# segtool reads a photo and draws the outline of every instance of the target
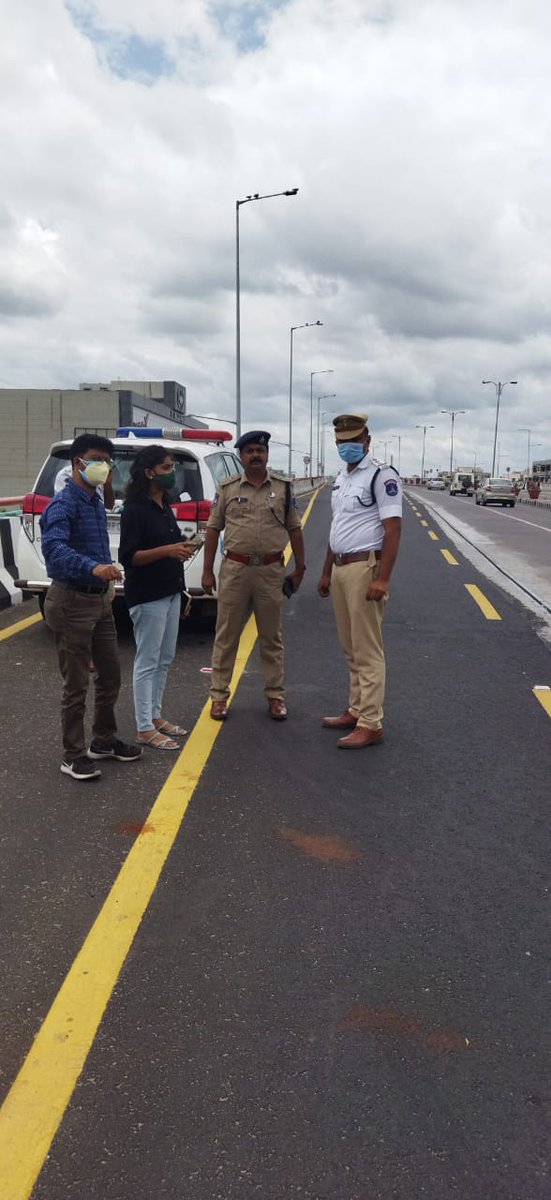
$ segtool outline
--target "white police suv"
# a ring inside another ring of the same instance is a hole
[[[115,499],[114,509],[106,512],[113,562],[118,560],[120,533],[120,516],[132,461],[145,446],[162,444],[174,458],[176,477],[175,487],[168,496],[183,535],[188,538],[204,532],[219,482],[242,471],[241,459],[225,444],[234,436],[226,430],[125,427],[117,430],[117,435],[111,439],[114,447],[112,480]],[[37,478],[33,491],[24,497],[17,557],[20,587],[37,596],[42,610],[49,583],[41,547],[40,515],[70,473],[69,453],[72,440],[55,442]],[[185,566],[186,589],[202,613],[212,613],[217,598],[204,594],[201,585],[203,553],[202,545]],[[117,595],[122,596],[124,587],[119,583],[115,585]],[[217,573],[220,563],[220,548],[214,569]]]

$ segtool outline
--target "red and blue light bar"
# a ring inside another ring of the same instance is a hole
[[[231,440],[233,436],[230,432],[223,430],[180,428],[153,428],[145,426],[136,427],[118,427],[116,437],[159,439],[166,438],[176,440],[212,442],[221,442]]]

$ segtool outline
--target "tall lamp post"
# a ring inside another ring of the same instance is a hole
[[[319,321],[306,323],[290,328],[290,354],[289,377],[289,446],[288,473],[291,477],[292,471],[292,411],[293,389],[293,337],[296,330],[316,326],[322,326],[323,322]]]
[[[497,399],[493,450],[492,467],[492,476],[494,478],[496,458],[497,441],[500,405],[501,396],[505,386],[509,385],[517,385],[517,380],[504,382],[489,380],[482,380],[483,385],[491,384],[495,387]]]
[[[531,439],[532,429],[522,427],[517,430],[519,432],[524,432],[528,434],[527,443],[527,474],[530,475],[532,467],[531,460],[531,445],[532,447]],[[534,446],[538,446],[542,443],[535,443]]]
[[[313,377],[318,374],[329,373],[333,373],[333,369],[327,369],[323,370],[310,372],[310,475],[312,475],[313,457]]]
[[[454,429],[455,417],[458,415],[465,415],[465,410],[441,410],[442,414],[450,415],[451,419],[451,434],[450,457],[450,477],[453,473],[453,460],[454,438]]]
[[[298,187],[277,193],[261,195],[257,194],[249,195],[244,199],[236,201],[235,250],[236,255],[235,274],[236,309],[236,355],[235,376],[236,438],[239,438],[241,433],[241,360],[240,337],[240,244],[239,211],[241,206],[250,202],[282,196],[295,196],[298,192]]]
[[[397,440],[399,444],[398,449],[398,473],[400,476],[401,454],[401,445],[402,435],[393,435],[393,438]]]
[[[316,444],[317,466],[317,472],[319,476],[321,473],[321,450],[320,427],[320,401],[323,399],[332,398],[336,398],[336,393],[324,394],[317,397],[317,427]]]
[[[423,482],[424,476],[425,450],[426,448],[426,435],[428,429],[432,429],[435,427],[432,425],[416,425],[416,428],[423,429],[423,445],[422,450],[421,473],[421,482]]]

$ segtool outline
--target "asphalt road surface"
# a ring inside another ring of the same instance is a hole
[[[268,721],[256,649],[245,667],[226,723],[211,746],[212,723],[204,716],[212,633],[197,626],[183,630],[168,690],[167,715],[194,730],[178,764],[152,752],[138,764],[105,764],[101,782],[83,785],[59,775],[59,683],[53,643],[43,623],[34,624],[0,642],[3,665],[1,1007],[0,1143],[18,1146],[10,1166],[0,1169],[2,1200],[201,1200],[543,1200],[550,1192],[549,952],[548,948],[551,656],[532,613],[475,569],[413,497],[405,504],[404,538],[385,623],[388,683],[384,746],[344,753],[319,721],[347,703],[346,675],[329,604],[315,594],[329,524],[329,491],[318,497],[306,527],[309,568],[303,588],[286,606],[287,723]],[[121,733],[132,734],[131,634],[119,638],[125,683],[120,705]],[[140,911],[120,968],[109,965],[132,906]],[[84,1029],[104,978],[110,978],[98,1028]],[[74,978],[78,1002],[60,1012],[56,995]],[[79,953],[91,930],[101,939],[86,964]],[[170,820],[187,786],[192,798],[169,834]],[[1,615],[0,632],[32,610]],[[151,862],[165,848],[158,883]],[[148,871],[154,881],[140,912]],[[131,886],[123,877],[136,860]],[[497,526],[501,515],[480,514]]]

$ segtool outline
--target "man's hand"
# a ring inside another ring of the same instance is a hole
[[[366,594],[366,600],[371,601],[379,601],[383,599],[388,595],[389,584],[379,579],[375,579],[368,588]]]
[[[293,571],[290,575],[286,576],[286,579],[290,581],[294,592],[296,592],[302,583],[304,575],[306,569],[305,566],[300,566]]]
[[[203,590],[206,594],[211,595],[216,591],[216,579],[213,571],[204,570],[202,576],[201,583]]]
[[[326,598],[330,595],[331,581],[331,574],[323,572],[318,584],[318,593],[322,598]]]
[[[104,581],[117,580],[122,580],[123,576],[121,571],[118,567],[111,563],[112,564],[98,564],[92,571],[92,575]]]

